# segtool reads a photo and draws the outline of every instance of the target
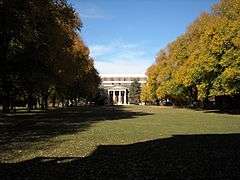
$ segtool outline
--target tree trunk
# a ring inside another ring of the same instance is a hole
[[[203,100],[203,108],[209,108],[209,100],[210,90],[210,86],[208,86],[206,90],[206,94],[204,99]]]
[[[55,107],[56,101],[56,96],[54,95],[52,99],[52,107]]]
[[[28,96],[28,111],[31,112],[29,111],[33,110],[33,96],[31,92],[30,92]]]
[[[62,108],[65,107],[64,101],[65,102],[64,98],[63,97],[61,98]]]
[[[37,109],[41,107],[40,97],[38,95],[37,100],[37,106],[36,104]]]
[[[44,110],[43,95],[41,95],[41,97],[39,99],[41,110]]]
[[[15,99],[16,101],[16,96],[11,96],[10,99],[10,107],[12,112],[16,112],[16,103]]]
[[[3,103],[2,101],[3,111],[2,109],[3,113],[9,113],[10,111],[10,102],[9,93],[7,93],[7,94],[3,96]]]
[[[196,102],[198,101],[198,91],[196,86],[191,86],[190,89],[190,98],[191,96],[190,101],[192,102],[190,102],[192,106],[196,106]]]
[[[207,96],[205,99],[204,97],[203,104],[203,108],[208,108],[209,106],[209,100]]]
[[[44,108],[47,109],[48,109],[48,95],[44,95]]]

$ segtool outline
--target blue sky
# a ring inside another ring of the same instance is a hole
[[[80,15],[80,17],[83,23],[83,28],[80,33],[85,43],[90,49],[91,55],[95,60],[95,65],[99,73],[109,74],[126,73],[145,73],[147,67],[148,67],[152,64],[157,53],[160,49],[166,47],[166,45],[184,32],[189,24],[194,21],[201,12],[210,10],[212,5],[218,2],[217,0],[69,0],[72,5]]]

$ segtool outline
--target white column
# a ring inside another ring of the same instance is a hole
[[[121,99],[120,101],[121,97],[121,91],[118,91],[118,104],[121,104]]]
[[[115,104],[115,91],[113,89],[113,104]]]
[[[126,94],[127,94],[125,89],[124,94],[124,104],[126,104]]]
[[[120,91],[120,96],[119,103],[122,104],[123,104],[122,101],[122,91],[120,89],[119,93]]]

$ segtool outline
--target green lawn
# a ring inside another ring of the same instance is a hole
[[[145,178],[153,179],[157,177],[168,178],[224,178],[240,177],[240,115],[221,114],[209,111],[199,111],[184,109],[154,107],[152,106],[122,106],[118,107],[92,107],[72,108],[61,110],[57,110],[46,113],[18,113],[14,115],[0,116],[0,162],[1,160],[0,173],[4,173],[3,177],[9,178],[16,177],[40,179],[52,179],[56,178],[61,179],[74,179],[90,177],[95,178],[97,177],[138,179]]]

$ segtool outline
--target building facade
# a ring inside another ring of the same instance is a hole
[[[129,88],[133,80],[137,79],[140,84],[143,85],[146,81],[147,77],[145,75],[141,74],[101,74],[100,76],[102,80],[102,82],[101,87],[104,88],[107,92],[108,96],[108,100],[109,104],[118,105],[124,105],[129,104]]]

